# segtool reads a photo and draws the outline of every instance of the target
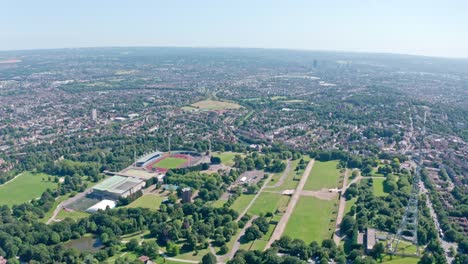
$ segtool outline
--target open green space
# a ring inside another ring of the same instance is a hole
[[[241,153],[231,152],[217,152],[212,154],[213,156],[218,157],[221,159],[221,163],[227,166],[233,166],[234,164],[234,157],[237,155],[242,155]]]
[[[349,212],[350,212],[352,206],[356,203],[357,199],[357,197],[353,198],[349,200],[347,200],[345,205],[345,209],[344,213],[347,214]]]
[[[153,165],[153,167],[168,169],[178,168],[179,167],[185,163],[187,162],[187,160],[182,158],[171,157],[167,157],[158,162]]]
[[[88,217],[90,214],[85,212],[77,211],[68,211],[63,209],[61,210],[60,210],[56,217],[57,220],[62,220],[66,218],[70,218],[76,221],[80,220],[80,219]]]
[[[382,263],[391,264],[417,264],[419,260],[419,258],[415,257],[409,257],[395,256],[391,257],[390,255],[385,255],[382,260]]]
[[[133,208],[137,208],[138,207],[142,208],[146,208],[154,210],[158,210],[162,202],[167,197],[160,196],[153,194],[146,194],[137,199],[125,207]]]
[[[288,196],[282,195],[278,193],[262,192],[255,201],[248,211],[249,214],[253,215],[257,215],[264,214],[269,212],[274,213],[278,209],[286,207],[289,201],[290,197]]]
[[[384,184],[385,178],[380,179],[373,178],[373,187],[374,195],[377,196],[386,196],[389,194],[384,191]]]
[[[340,171],[336,168],[338,164],[338,161],[329,161],[325,162],[315,161],[314,165],[304,187],[304,190],[320,190],[324,188],[335,188],[339,187],[339,183],[341,176]]]
[[[230,102],[226,102],[213,100],[204,100],[192,104],[191,106],[199,109],[208,110],[219,110],[234,109],[238,109],[242,107],[238,104]]]
[[[46,189],[56,189],[57,183],[51,181],[47,181],[50,175],[42,173],[25,172],[12,180],[0,186],[0,205],[7,205],[9,206],[21,204],[40,197]]]
[[[44,223],[45,223],[52,217],[53,213],[59,204],[64,201],[70,198],[69,194],[61,196],[60,196],[57,198],[56,199],[53,206],[49,211],[45,213],[43,218],[40,221]]]
[[[230,208],[238,212],[239,213],[241,213],[247,206],[254,197],[256,195],[241,194],[243,195],[239,196],[231,206]]]
[[[267,189],[270,190],[279,191],[291,189],[296,189],[297,186],[301,177],[302,177],[304,170],[298,171],[295,170],[300,160],[298,159],[299,160],[295,160],[291,161],[291,169],[284,180],[284,181],[281,186]],[[275,180],[268,183],[267,186],[274,186],[277,182],[279,178],[278,176]],[[310,159],[306,157],[304,157],[305,162],[308,163]],[[275,174],[273,178],[277,177],[276,176]],[[278,174],[282,176],[282,173]]]
[[[332,214],[335,207],[334,205],[336,201],[321,200],[315,197],[301,196],[286,226],[284,233],[292,238],[298,238],[303,240],[307,243],[314,241],[321,242],[323,239],[330,238],[333,230],[329,230],[329,223],[332,218]]]

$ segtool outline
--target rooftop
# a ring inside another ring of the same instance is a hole
[[[121,194],[132,188],[137,185],[144,181],[142,181],[142,180],[129,177],[115,176],[113,176],[109,178],[98,184],[93,187],[93,189],[101,191],[107,191],[109,192]]]

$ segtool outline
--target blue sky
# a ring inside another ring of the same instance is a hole
[[[462,0],[314,0],[238,0],[232,1],[220,0],[54,0],[0,0],[1,11],[0,20],[0,50],[111,46],[177,46],[286,48],[295,49],[358,51],[399,53],[449,57],[468,57],[468,1]]]

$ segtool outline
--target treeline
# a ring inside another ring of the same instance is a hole
[[[383,187],[388,189],[389,195],[384,197],[378,197],[373,194],[373,179],[367,179],[363,180],[358,184],[352,184],[345,194],[345,198],[350,199],[357,196],[357,200],[349,212],[344,217],[340,227],[341,234],[346,235],[344,247],[346,253],[350,256],[362,255],[364,249],[357,241],[358,232],[365,232],[367,228],[371,227],[394,234],[396,233],[405,210],[405,207],[409,200],[411,175],[405,174],[401,174],[397,181],[394,176],[388,176]],[[428,245],[425,250],[425,255],[429,255],[433,257],[434,263],[445,263],[444,253],[437,241],[437,231],[433,222],[429,211],[425,204],[425,200],[420,200],[418,204],[419,205],[418,228],[418,245]],[[381,249],[377,248],[375,254]]]

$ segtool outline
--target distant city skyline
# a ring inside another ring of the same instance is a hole
[[[0,23],[3,27],[0,36],[0,50],[19,50],[90,47],[154,46],[268,48],[385,53],[391,53],[458,58],[468,58],[468,2],[453,0],[441,1],[433,0],[397,1],[351,0],[310,1],[304,0],[280,1],[248,1],[244,0],[232,1],[201,0],[197,1],[104,0],[100,1],[83,0],[74,2],[54,0],[34,1],[0,1],[4,11],[0,17]]]

